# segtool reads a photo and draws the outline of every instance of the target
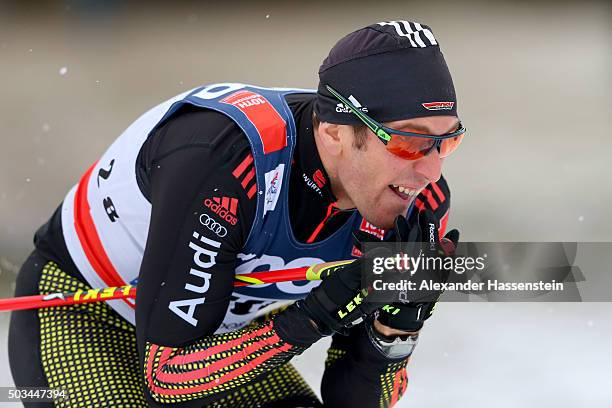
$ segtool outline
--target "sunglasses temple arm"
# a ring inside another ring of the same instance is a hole
[[[341,95],[328,85],[326,87],[331,93],[351,110],[364,124],[378,136],[388,141],[389,137],[383,129],[384,136],[379,134],[379,130],[383,130],[381,126],[374,122],[367,116],[360,111],[348,100]]]

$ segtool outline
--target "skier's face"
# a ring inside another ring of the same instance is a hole
[[[405,214],[408,208],[420,191],[430,183],[440,178],[443,160],[435,149],[426,156],[415,160],[403,159],[389,152],[383,143],[369,130],[364,146],[360,149],[354,146],[354,135],[352,127],[340,125],[339,134],[343,148],[337,163],[337,175],[340,193],[335,195],[339,198],[345,195],[348,206],[356,207],[364,218],[371,223],[382,228],[392,228],[395,217],[400,214]],[[459,119],[453,116],[432,116],[391,122],[384,124],[393,129],[439,135],[455,130]]]

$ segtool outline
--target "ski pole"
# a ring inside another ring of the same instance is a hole
[[[0,311],[8,311],[32,309],[80,304],[110,300],[136,298],[137,287],[132,285],[124,285],[126,286],[100,288],[85,290],[79,290],[75,292],[62,292],[0,299]],[[332,272],[337,268],[352,262],[353,260],[326,262],[309,266],[270,271],[255,272],[248,274],[239,274],[235,276],[234,287],[240,287],[290,281],[311,280],[318,280]]]

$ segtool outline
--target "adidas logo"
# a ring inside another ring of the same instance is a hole
[[[223,220],[227,222],[231,225],[236,225],[238,221],[237,216],[238,198],[220,197],[213,197],[212,199],[208,198],[204,200],[204,205],[210,209]]]
[[[348,98],[348,99],[353,105],[361,111],[365,113],[369,112],[367,107],[363,107],[359,101],[352,95],[351,94]],[[351,113],[351,109],[347,106],[342,103],[338,103],[336,106],[336,112],[341,113]]]

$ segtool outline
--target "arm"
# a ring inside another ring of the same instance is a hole
[[[220,398],[230,391],[283,364],[296,354],[303,351],[304,347],[287,343],[278,335],[275,321],[268,321],[226,334],[213,334],[224,319],[232,291],[236,256],[246,239],[254,218],[256,203],[231,172],[250,154],[250,147],[244,136],[231,121],[211,112],[199,112],[182,115],[163,126],[151,138],[146,162],[150,168],[150,194],[152,213],[148,239],[139,276],[137,306],[137,336],[140,361],[148,401],[152,407],[162,403],[172,403],[178,406],[201,406]],[[223,221],[204,205],[204,200],[216,197],[237,198],[236,225]],[[204,213],[227,230],[227,235],[206,227],[199,221]]]
[[[348,336],[334,335],[333,340],[328,352],[321,388],[322,395],[325,406],[342,407],[386,407],[393,406],[405,392],[408,382],[406,368],[409,358],[389,359],[380,354],[371,343],[365,330],[364,323],[352,328]]]
[[[321,388],[324,404],[336,407],[364,406],[371,407],[391,407],[404,395],[408,382],[406,367],[410,356],[391,358],[382,354],[373,344],[365,325],[373,325],[372,330],[392,339],[399,335],[417,335],[425,320],[431,315],[432,307],[424,307],[424,313],[415,313],[416,307],[409,305],[398,305],[401,310],[400,314],[392,317],[386,315],[383,308],[379,313],[385,324],[375,319],[371,320],[352,328],[348,337],[335,335],[328,351],[326,366]],[[437,183],[430,184],[417,197],[415,204],[419,211],[431,210],[436,218],[444,220],[439,229],[441,235],[444,231],[450,208],[450,192],[445,179],[441,178]],[[407,351],[414,347],[409,341],[406,345]]]

